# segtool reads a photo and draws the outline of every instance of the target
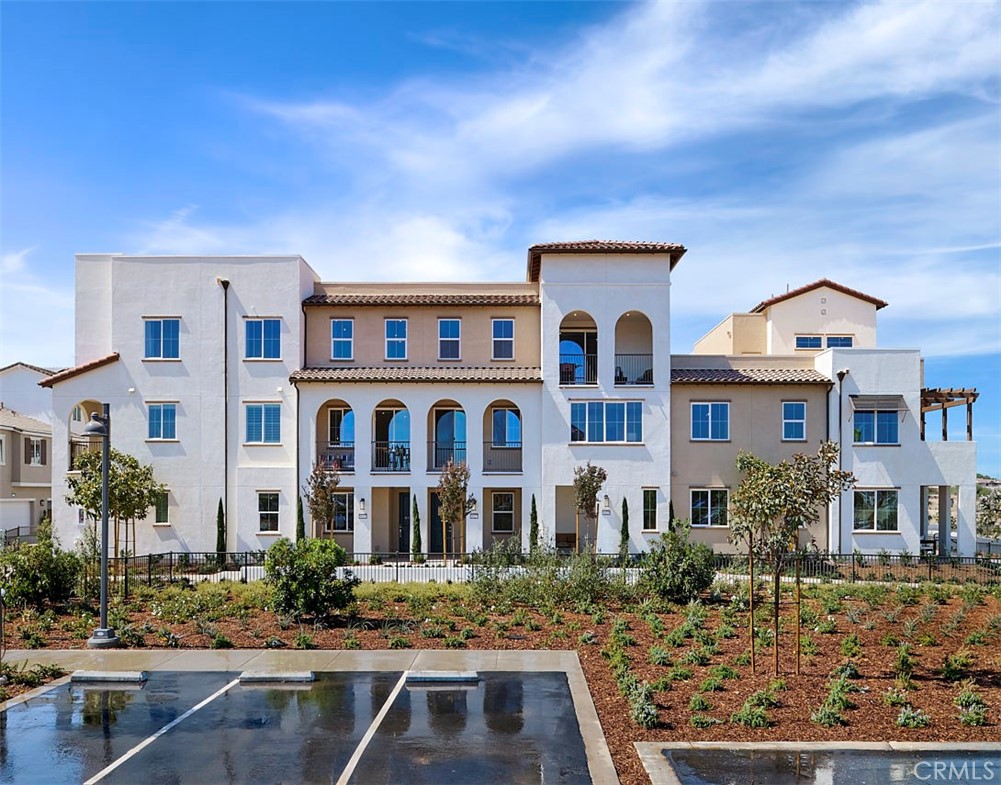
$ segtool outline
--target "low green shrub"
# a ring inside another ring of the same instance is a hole
[[[274,605],[277,612],[290,614],[299,619],[305,617],[324,618],[333,611],[347,608],[354,598],[353,591],[360,581],[349,572],[344,579],[337,579],[337,569],[348,562],[347,552],[334,541],[311,538],[294,543],[286,538],[281,538],[268,549],[265,564],[266,579],[272,587]]]
[[[917,729],[926,727],[931,724],[931,719],[923,710],[913,708],[910,704],[902,707],[897,717],[896,724],[902,728]]]
[[[763,728],[768,727],[770,721],[766,710],[759,706],[753,706],[746,702],[741,709],[731,715],[731,722],[751,728]]]
[[[713,707],[711,702],[706,698],[704,694],[696,693],[691,696],[689,703],[689,710],[693,712],[699,712],[712,710]]]
[[[694,543],[689,540],[690,526],[686,521],[675,521],[674,529],[664,533],[653,543],[651,551],[645,555],[637,588],[641,594],[652,594],[671,602],[682,603],[695,599],[710,588],[715,577],[714,555],[711,547],[702,543]]]
[[[721,720],[715,718],[704,714],[693,714],[689,720],[691,726],[698,729],[705,729],[716,725],[721,724]]]

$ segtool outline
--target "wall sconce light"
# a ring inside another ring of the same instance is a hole
[[[610,508],[610,499],[608,495],[606,494],[603,498],[603,506],[606,510]]]
[[[366,508],[366,502],[364,497],[361,497],[358,504],[360,513],[361,512],[365,512]]]
[[[477,501],[475,497],[471,499],[470,512],[474,515],[477,511]]]

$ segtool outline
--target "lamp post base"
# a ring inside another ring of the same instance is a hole
[[[113,628],[96,628],[87,642],[88,648],[96,649],[111,648],[115,648],[120,645],[120,641]]]

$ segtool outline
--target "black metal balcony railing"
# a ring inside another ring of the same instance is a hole
[[[615,385],[653,385],[653,359],[652,354],[615,354]]]
[[[326,469],[342,472],[353,472],[355,468],[355,447],[353,442],[318,442],[317,447],[317,462]]]
[[[597,354],[560,354],[559,377],[561,385],[588,385],[597,383]]]
[[[439,470],[445,467],[450,459],[455,463],[466,462],[466,441],[433,441],[428,443],[428,462],[429,470]]]
[[[410,472],[411,453],[409,441],[372,441],[372,465],[373,471],[384,472]]]
[[[484,472],[522,472],[522,442],[508,442],[504,443],[484,442],[484,449],[483,468]]]

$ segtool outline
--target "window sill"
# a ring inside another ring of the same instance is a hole
[[[859,534],[894,535],[900,535],[901,533],[899,529],[895,530],[858,530],[852,529],[852,535]]]
[[[355,358],[354,357],[346,358],[339,358],[331,357],[329,362],[340,363],[354,362]]]
[[[152,528],[171,528],[173,523],[168,522],[156,522],[152,524]]]
[[[252,358],[248,357],[243,358],[244,362],[251,362],[255,363],[264,362],[275,362],[279,363],[283,361],[281,357],[275,358],[260,358],[256,357]]]
[[[276,537],[281,536],[281,533],[277,531],[259,531],[256,536],[272,536]]]
[[[659,533],[659,529],[653,528],[655,529],[647,529],[645,528],[641,530],[642,535],[643,534],[655,534]],[[716,527],[719,528],[726,528],[724,527]]]
[[[455,363],[461,363],[463,358],[446,358],[438,357],[436,362]]]
[[[625,447],[641,447],[645,446],[645,442],[612,442],[608,441],[602,442],[576,441],[570,441],[567,446],[590,446]]]
[[[853,448],[864,447],[877,447],[881,448],[892,447],[900,447],[901,445],[899,442],[895,443],[873,443],[869,442],[863,443],[857,443],[853,442],[852,445]]]
[[[180,440],[176,438],[170,439],[147,438],[145,442],[149,444],[162,444],[179,443]]]
[[[503,530],[494,530],[492,529],[490,533],[493,535],[500,535],[511,536],[517,533],[513,531]]]
[[[731,528],[727,525],[699,524],[692,524],[689,526],[693,529],[710,530],[718,530],[723,531]]]
[[[399,362],[401,363],[410,361],[406,358],[384,358],[384,362]]]
[[[510,357],[512,358],[505,358],[491,357],[491,362],[514,362],[516,358]]]
[[[241,444],[244,447],[278,447],[282,446],[282,442],[245,442]]]
[[[800,443],[798,444],[806,443],[809,439],[803,438],[801,439],[780,439],[781,443]]]
[[[690,443],[699,444],[703,443],[714,444],[721,444],[730,443],[732,440],[728,438],[726,439],[690,439]]]
[[[351,530],[345,530],[325,531],[324,534],[326,536],[349,535],[354,535],[353,529]]]
[[[146,357],[142,358],[142,362],[159,363],[177,363],[181,362],[181,358],[164,358]]]

